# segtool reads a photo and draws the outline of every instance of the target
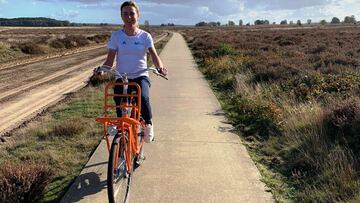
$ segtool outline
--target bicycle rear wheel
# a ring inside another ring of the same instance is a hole
[[[126,145],[127,143],[123,143],[123,140],[120,136],[116,135],[112,143],[108,164],[107,179],[108,197],[109,203],[115,203],[126,202],[128,195],[130,187],[130,174],[127,173],[127,166],[125,156],[125,151],[124,144]],[[125,136],[127,142],[127,136]]]

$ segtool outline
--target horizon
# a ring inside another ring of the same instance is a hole
[[[319,22],[324,19],[329,23],[334,16],[343,21],[345,17],[354,15],[355,18],[360,16],[360,0],[305,0],[301,2],[295,2],[288,0],[224,0],[220,2],[216,0],[210,0],[205,3],[200,0],[138,0],[137,2],[140,8],[140,15],[139,24],[143,24],[146,20],[151,25],[158,25],[172,23],[176,25],[194,25],[200,22],[219,22],[223,25],[232,20],[238,26],[239,20],[243,21],[244,25],[248,23],[254,24],[255,20],[268,20],[271,25],[274,21],[278,25],[282,20],[293,21],[295,24],[299,19],[304,25],[309,18],[314,22]],[[120,3],[118,1],[108,0],[103,1],[99,0],[33,0],[29,1],[17,0],[0,0],[0,18],[41,17],[50,18],[58,20],[65,20],[75,23],[80,23],[97,24],[104,23],[118,25],[122,24],[119,12]],[[187,15],[191,13],[194,15]]]

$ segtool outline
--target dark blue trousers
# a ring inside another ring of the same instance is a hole
[[[129,82],[134,82],[138,84],[141,88],[141,115],[144,120],[146,124],[152,124],[151,120],[152,118],[152,113],[150,104],[150,100],[149,96],[151,83],[150,82],[149,78],[145,76],[141,76],[141,77],[133,79],[129,79]],[[114,89],[114,94],[122,94],[123,92],[123,86],[115,86]],[[114,97],[114,102],[115,100],[116,105],[121,105],[121,97]],[[118,117],[121,117],[122,113],[120,108],[117,108],[116,111]],[[121,81],[123,80],[119,79],[115,81],[118,82],[123,82]]]

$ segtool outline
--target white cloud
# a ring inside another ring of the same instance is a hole
[[[56,13],[55,16],[62,19],[72,19],[72,20],[78,17],[79,15],[79,11],[74,10],[70,10],[63,8],[61,12]]]
[[[321,5],[325,5],[332,2],[334,0],[303,0],[299,1],[285,0],[246,0],[245,2],[245,6],[247,9],[251,9],[272,10],[294,10],[309,7]]]
[[[105,2],[95,2],[91,3],[81,4],[77,5],[78,8],[88,8],[93,9],[104,8],[117,9],[117,11],[120,7],[120,4],[119,3]]]
[[[318,20],[326,18],[330,18],[330,16],[341,16],[348,12],[348,15],[356,15],[359,13],[354,9],[349,9],[349,5],[357,7],[359,7],[359,0],[304,0],[300,1],[286,0],[208,0],[205,2],[202,0],[139,0],[138,2],[142,11],[146,10],[145,14],[153,14],[150,16],[157,16],[156,20],[161,20],[171,19],[188,24],[194,24],[200,21],[219,21],[225,24],[228,20],[232,20],[236,22],[240,19],[252,23],[257,19],[268,19],[269,21],[278,23],[282,20],[286,19],[295,21],[299,19],[305,21],[308,19]],[[352,10],[352,14],[348,11]]]
[[[156,7],[167,6],[186,6],[195,10],[202,7],[207,7],[212,14],[221,16],[226,15],[230,15],[235,13],[240,12],[244,9],[244,0],[209,0],[205,2],[201,0],[141,0],[143,1],[139,1],[139,5],[147,5],[152,4],[154,9],[156,9]]]
[[[194,24],[201,21],[219,21],[222,23],[227,23],[229,19],[237,22],[241,19],[245,22],[253,23],[256,19],[266,19],[272,22],[279,22],[285,19],[295,21],[299,19],[304,22],[308,19],[312,19],[313,21],[318,21],[322,19],[330,20],[335,16],[342,19],[346,16],[354,15],[360,20],[360,0],[300,0],[296,1],[292,0],[136,0],[140,7],[140,21],[149,20],[150,23],[157,24],[171,22],[177,24]],[[113,20],[117,22],[110,23],[119,23],[119,7],[123,1],[113,0],[32,0],[39,3],[46,2],[66,5],[71,2],[72,7],[81,11],[81,13],[102,12],[106,13],[108,17],[114,15]],[[80,12],[72,10],[64,10],[56,15],[62,18],[70,17],[73,18],[79,17]],[[91,21],[96,21],[95,16],[80,16],[84,19],[87,18]],[[0,0],[1,4],[9,0]]]
[[[104,2],[100,0],[62,0],[60,1],[62,2],[66,1],[68,2],[72,2],[87,3],[91,3]],[[54,2],[58,1],[59,2],[60,0],[38,0],[36,1],[50,2]]]

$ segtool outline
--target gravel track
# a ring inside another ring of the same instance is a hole
[[[0,137],[38,114],[50,106],[54,105],[68,94],[77,90],[85,86],[87,81],[92,74],[92,70],[103,62],[106,58],[107,49],[103,47],[61,57],[52,58],[24,65],[16,66],[0,69]],[[155,38],[157,43],[167,35],[162,35]]]

